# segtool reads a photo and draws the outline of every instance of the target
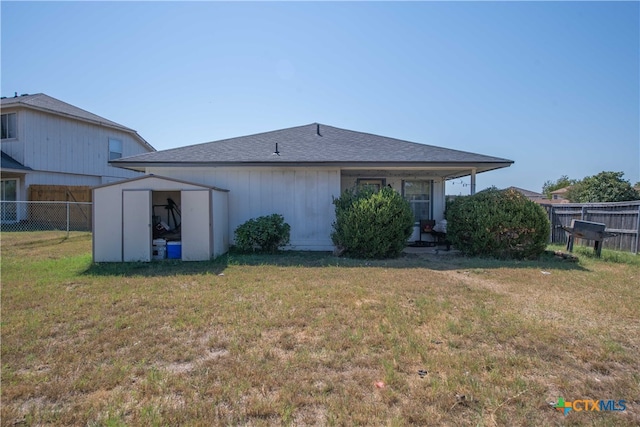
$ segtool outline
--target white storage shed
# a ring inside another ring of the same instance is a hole
[[[140,177],[95,187],[93,191],[93,262],[110,262],[151,261],[153,257],[153,240],[159,238],[165,241],[181,244],[181,260],[186,261],[197,261],[208,260],[223,254],[228,251],[229,244],[228,191],[222,189],[154,175],[147,175]]]

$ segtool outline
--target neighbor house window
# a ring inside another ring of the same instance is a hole
[[[122,141],[117,139],[110,138],[109,141],[109,160],[113,160],[118,159],[122,157]]]
[[[15,202],[17,201],[18,183],[18,179],[7,179],[0,182],[0,197],[1,201],[0,206],[0,218],[2,222],[15,222],[17,219],[17,205]]]
[[[10,113],[6,114],[1,114],[1,139],[9,139],[16,138],[17,136],[16,113]]]
[[[403,182],[403,193],[404,197],[410,204],[414,217],[415,222],[426,219],[432,219],[431,196],[432,181],[428,180],[414,181],[407,180]]]

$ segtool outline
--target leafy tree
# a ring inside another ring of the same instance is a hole
[[[544,183],[542,189],[542,193],[549,199],[551,199],[551,192],[566,187],[574,185],[577,181],[575,179],[571,179],[566,175],[564,175],[554,182],[549,180]]]
[[[623,179],[624,172],[619,172],[603,171],[596,175],[587,177],[573,186],[567,193],[568,200],[575,203],[604,202],[610,202],[640,200],[640,193],[633,188],[629,181]]]

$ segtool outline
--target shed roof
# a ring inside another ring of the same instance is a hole
[[[165,150],[118,159],[111,162],[114,166],[129,167],[141,166],[212,165],[334,165],[343,165],[356,164],[382,166],[486,164],[486,170],[510,166],[514,161],[506,159],[407,141],[363,132],[348,130],[317,123],[301,126]]]
[[[98,189],[113,186],[121,185],[125,183],[130,183],[136,181],[143,181],[153,179],[161,180],[178,184],[183,184],[200,187],[204,189],[209,189],[218,191],[229,192],[228,190],[213,186],[210,186],[199,183],[190,182],[178,179],[161,176],[153,174],[148,174],[141,176],[132,178],[108,183],[92,187],[92,189]]]

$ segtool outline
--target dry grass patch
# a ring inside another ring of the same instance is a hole
[[[562,424],[633,425],[640,423],[640,376],[637,370],[637,354],[640,349],[640,299],[638,266],[585,258],[575,265],[550,258],[535,262],[509,262],[446,256],[414,256],[392,261],[365,262],[333,258],[325,254],[290,254],[270,256],[233,256],[207,263],[90,264],[90,235],[76,235],[64,240],[47,238],[46,233],[3,233],[2,251],[2,425],[346,425],[558,425]],[[565,417],[549,405],[561,396],[567,399],[626,399],[627,412],[572,413]]]

